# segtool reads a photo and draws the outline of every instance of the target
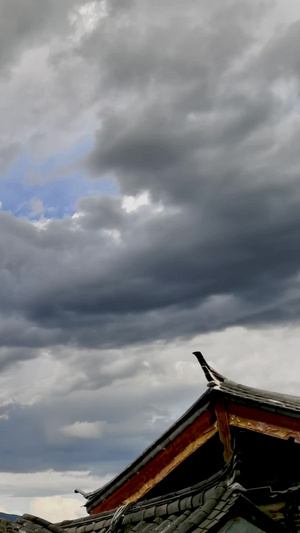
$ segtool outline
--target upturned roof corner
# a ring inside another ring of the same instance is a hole
[[[208,382],[208,386],[213,386],[225,381],[225,377],[216,371],[211,367],[208,364],[204,357],[200,351],[196,351],[192,354],[196,356],[196,357],[198,361],[201,366],[205,376]]]

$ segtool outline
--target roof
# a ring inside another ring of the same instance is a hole
[[[10,521],[4,518],[0,519],[0,533],[65,533],[65,530],[57,525],[53,524],[50,522],[41,518],[29,514],[25,514],[19,518],[15,521]]]
[[[284,531],[280,523],[275,522],[248,499],[246,489],[234,481],[234,477],[226,478],[226,472],[221,472],[219,481],[202,483],[180,491],[146,501],[124,506],[104,513],[74,520],[67,520],[57,524],[53,524],[41,518],[26,514],[13,523],[5,519],[0,519],[0,533],[141,533],[161,533],[166,531],[170,533],[198,533],[210,531],[212,533],[218,530],[230,520],[240,517],[269,533],[279,533]]]
[[[291,437],[300,443],[300,397],[275,393],[242,385],[228,379],[210,367],[200,352],[194,352],[206,376],[208,389],[171,427],[126,468],[112,480],[101,488],[84,495],[87,500],[86,505],[88,512],[98,512],[105,509],[105,501],[107,509],[129,501],[124,495],[131,495],[131,499],[139,499],[145,491],[147,477],[152,476],[152,486],[170,472],[179,461],[184,459],[220,430],[221,423],[234,426],[242,427],[284,438]],[[220,401],[226,402],[226,409],[221,412],[219,420],[215,404]],[[227,445],[227,461],[231,455],[230,441]],[[153,472],[158,472],[156,481],[153,476]],[[188,442],[194,445],[188,450]],[[226,428],[223,440],[226,440]],[[143,488],[138,491],[139,486]],[[126,486],[126,491],[122,490]]]
[[[241,517],[267,532],[274,533],[283,531],[281,525],[275,522],[257,508],[247,497],[247,491],[240,485],[232,480],[222,480],[212,485],[208,483],[192,487],[178,493],[173,493],[166,496],[121,507],[112,511],[90,516],[86,518],[73,521],[61,522],[60,527],[64,528],[70,533],[141,533],[161,533],[166,531],[170,533],[199,533],[208,531],[212,532],[217,531],[232,518]]]

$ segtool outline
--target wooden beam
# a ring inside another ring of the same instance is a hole
[[[230,402],[228,406],[229,423],[230,425],[254,431],[283,439],[293,438],[295,442],[300,443],[300,420],[291,418],[287,416],[276,414],[278,413],[267,412],[259,409],[247,407]]]
[[[231,443],[231,434],[230,430],[228,414],[224,403],[224,399],[221,397],[217,397],[215,403],[215,411],[219,436],[224,448],[223,456],[225,462],[228,462],[231,458],[233,454]]]

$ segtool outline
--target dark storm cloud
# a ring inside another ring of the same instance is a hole
[[[12,322],[1,340],[7,345],[44,346],[49,344],[73,343],[85,346],[121,346],[128,343],[197,333],[238,323],[260,323],[274,319],[274,313],[283,320],[298,317],[298,311],[294,304],[294,315],[287,311],[285,301],[292,286],[297,287],[299,255],[297,247],[299,216],[297,187],[293,187],[293,194],[278,189],[265,191],[262,187],[243,195],[240,190],[211,198],[207,207],[185,206],[175,211],[168,207],[154,216],[149,205],[135,213],[127,214],[122,210],[118,199],[103,198],[81,201],[82,210],[77,218],[51,222],[41,231],[25,220],[17,220],[5,213],[1,214],[2,227],[6,226],[6,238],[2,239],[1,306],[3,316],[22,316],[23,320]],[[221,301],[212,299],[217,295]]]
[[[6,346],[0,348],[0,370],[2,371],[10,366],[15,364],[16,362],[20,362],[24,360],[32,359],[39,356],[39,352],[31,348],[27,348],[23,345],[20,347],[15,347],[11,348]],[[5,342],[5,336],[1,343]]]

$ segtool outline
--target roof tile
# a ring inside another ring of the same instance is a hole
[[[200,493],[193,496],[192,501],[192,507],[194,508],[198,507],[203,504],[203,495],[204,494]]]
[[[167,508],[168,514],[172,514],[178,512],[179,510],[179,501],[177,500],[170,503]]]
[[[139,533],[140,531],[144,531],[145,528],[147,524],[148,523],[143,520],[135,527],[135,529],[136,533]]]
[[[155,508],[154,506],[152,507],[146,508],[144,511],[144,519],[148,519],[153,517],[155,514]]]
[[[207,513],[206,513],[200,508],[195,511],[190,515],[189,520],[196,525],[198,525],[207,517]]]
[[[191,498],[182,498],[179,503],[180,511],[184,511],[190,509],[191,507]]]
[[[195,528],[195,524],[189,520],[189,518],[188,518],[180,525],[179,529],[180,533],[187,533]]]
[[[158,516],[167,516],[168,514],[167,508],[167,504],[163,504],[165,505],[161,505],[156,508],[156,513],[154,513]]]

